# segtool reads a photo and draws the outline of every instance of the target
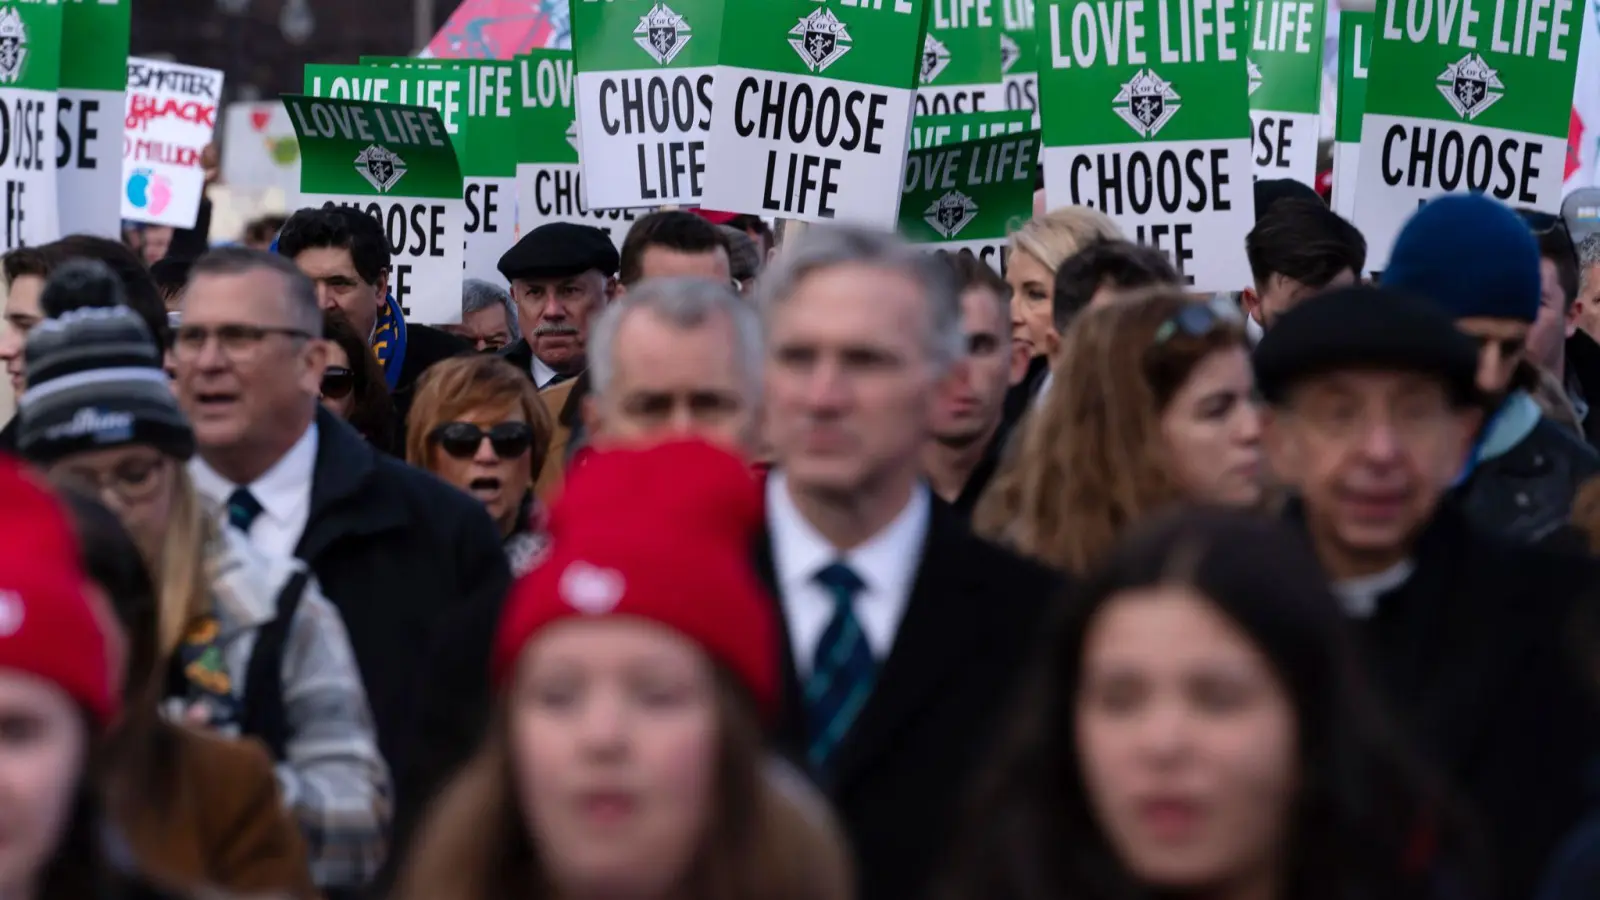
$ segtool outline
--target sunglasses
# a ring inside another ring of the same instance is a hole
[[[1537,238],[1542,238],[1557,233],[1564,239],[1561,243],[1561,250],[1569,255],[1570,260],[1575,264],[1577,259],[1576,247],[1565,219],[1559,215],[1524,209],[1520,209],[1516,212]]]
[[[1159,326],[1155,333],[1153,340],[1154,345],[1160,345],[1179,334],[1194,338],[1204,337],[1226,324],[1225,320],[1206,302],[1193,301],[1188,303]]]
[[[321,395],[326,399],[341,400],[350,395],[354,388],[354,372],[349,368],[334,366],[330,366],[325,371],[321,384]]]
[[[496,425],[486,431],[476,424],[465,422],[449,422],[438,426],[429,433],[429,440],[440,447],[449,455],[458,459],[470,459],[476,454],[486,436],[496,456],[502,459],[510,459],[521,455],[531,448],[534,436],[532,426],[522,422],[507,422]]]

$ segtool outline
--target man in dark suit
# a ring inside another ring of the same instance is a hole
[[[183,318],[174,343],[176,394],[195,431],[199,451],[188,467],[198,491],[224,511],[226,520],[265,552],[304,559],[342,616],[370,700],[381,751],[393,769],[403,765],[415,700],[421,686],[417,666],[433,634],[461,611],[497,605],[511,583],[498,533],[480,502],[424,472],[377,451],[348,426],[319,408],[318,392],[328,352],[321,339],[321,315],[312,283],[285,258],[239,248],[224,248],[197,260],[183,302]]]
[[[301,208],[286,221],[276,244],[277,252],[293,261],[315,284],[319,304],[323,310],[338,308],[361,334],[366,335],[382,367],[402,424],[408,411],[418,378],[437,361],[472,351],[468,342],[442,330],[407,321],[399,303],[390,292],[392,258],[383,227],[374,217],[348,207]]]
[[[766,483],[768,540],[757,555],[779,603],[784,630],[786,709],[776,737],[781,749],[807,770],[835,805],[855,849],[863,900],[914,900],[925,893],[961,814],[961,802],[1000,722],[1056,581],[1051,574],[976,538],[922,480],[921,456],[941,393],[955,389],[965,364],[965,339],[957,288],[940,266],[891,235],[846,228],[818,228],[801,236],[762,278],[760,306],[767,311],[766,414],[777,467]]]

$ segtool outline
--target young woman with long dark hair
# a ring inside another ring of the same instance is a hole
[[[982,787],[947,900],[1132,900],[1150,897],[1203,897],[1212,900],[1426,900],[1478,897],[1463,865],[1477,858],[1447,799],[1391,738],[1367,685],[1345,622],[1308,549],[1274,522],[1240,511],[1197,509],[1160,517],[1133,531],[1081,591],[1063,603],[1008,739]]]

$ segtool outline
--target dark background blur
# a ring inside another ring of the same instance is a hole
[[[303,66],[308,63],[355,64],[361,55],[411,55],[445,22],[459,0],[194,0],[137,0],[132,11],[131,53],[224,70],[226,101],[272,98],[283,92],[300,92]],[[426,33],[418,40],[419,27]]]

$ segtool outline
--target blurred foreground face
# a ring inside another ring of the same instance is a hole
[[[930,432],[938,385],[930,352],[928,301],[916,281],[893,270],[849,263],[816,272],[802,280],[788,299],[778,302],[768,312],[768,358],[766,384],[768,434],[780,463],[796,488],[832,494],[851,494],[871,487],[912,465]]]
[[[717,313],[696,327],[684,329],[646,308],[629,312],[616,329],[611,380],[602,396],[594,398],[595,418],[590,427],[597,443],[652,443],[675,438],[698,437],[715,442],[746,454],[752,449],[757,425],[751,379],[739,357],[739,339],[729,315]]]
[[[0,896],[31,897],[40,871],[53,854],[70,820],[86,756],[88,735],[83,713],[65,692],[52,683],[10,670],[0,670]]]
[[[1262,498],[1262,457],[1260,415],[1253,398],[1254,379],[1248,352],[1241,346],[1211,353],[1198,364],[1161,414],[1161,425],[1171,463],[1188,495],[1195,500],[1230,505],[1253,505]]]
[[[1379,561],[1405,544],[1428,522],[1443,491],[1459,476],[1475,432],[1477,415],[1453,408],[1444,385],[1434,378],[1412,373],[1385,371],[1334,372],[1305,382],[1291,396],[1289,406],[1266,418],[1266,438],[1271,470],[1304,497],[1308,522],[1314,537],[1356,560],[1368,555]]]
[[[48,476],[53,483],[73,488],[98,499],[115,513],[138,545],[146,561],[153,563],[161,558],[174,505],[178,462],[150,446],[129,445],[101,450],[88,450],[66,456],[49,465]]]
[[[512,688],[510,733],[521,806],[557,894],[569,897],[667,896],[687,871],[705,834],[714,796],[719,745],[716,683],[712,664],[693,642],[659,625],[635,619],[606,617],[565,621],[548,627],[525,648]]]
[[[1228,885],[1248,887],[1274,875],[1299,781],[1295,715],[1289,697],[1265,657],[1215,607],[1186,587],[1171,586],[1124,592],[1108,602],[1087,632],[1075,730],[1087,792],[1097,822],[1120,861],[1137,880],[1151,888],[1182,893]]]

